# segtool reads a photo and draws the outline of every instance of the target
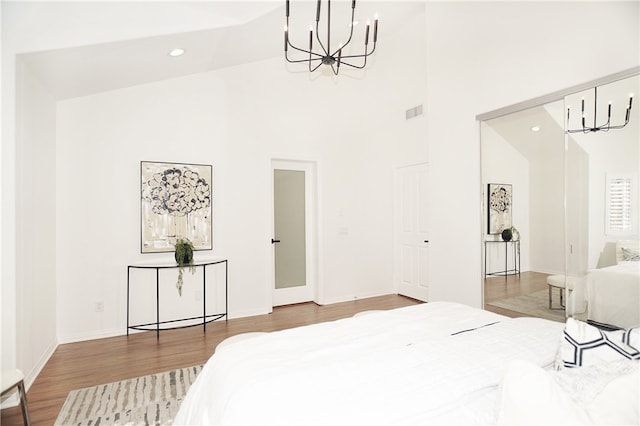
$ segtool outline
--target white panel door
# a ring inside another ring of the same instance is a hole
[[[394,266],[394,273],[397,293],[423,301],[428,301],[429,244],[428,227],[428,182],[427,163],[398,168],[396,172],[395,233]]]

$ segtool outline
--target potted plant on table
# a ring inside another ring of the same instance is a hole
[[[520,235],[518,230],[513,226],[511,226],[503,229],[501,233],[501,238],[502,236],[503,241],[511,241],[511,240],[515,241],[519,240]]]
[[[179,267],[178,270],[178,279],[176,285],[180,297],[182,293],[184,267],[188,266],[191,273],[195,272],[193,256],[194,247],[192,242],[186,238],[179,238],[175,244],[175,252],[174,257]]]

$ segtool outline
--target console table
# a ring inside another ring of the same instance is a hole
[[[158,261],[151,263],[141,262],[127,266],[127,335],[129,335],[129,330],[142,330],[151,331],[155,330],[159,339],[160,330],[165,330],[178,328],[182,328],[203,325],[203,332],[206,332],[206,324],[224,317],[228,321],[228,264],[227,259],[219,258],[206,260],[194,261],[193,267],[201,267],[203,271],[202,288],[203,309],[202,314],[194,317],[160,321],[160,269],[174,269],[179,267],[174,261]],[[156,321],[149,323],[131,325],[130,320],[130,273],[132,269],[154,269],[156,277]],[[207,314],[206,307],[206,275],[207,267],[224,264],[225,274],[225,309],[223,313]],[[197,319],[202,319],[201,323],[160,328],[160,324],[166,324],[177,323]]]
[[[485,240],[484,243],[485,247],[484,254],[484,264],[485,278],[488,276],[505,276],[505,280],[508,275],[520,275],[520,240],[511,241],[495,240]],[[505,253],[505,265],[504,270],[489,272],[487,270],[487,249],[489,244],[503,244]],[[508,266],[509,252],[509,246],[511,244],[513,260],[513,267],[511,270]]]

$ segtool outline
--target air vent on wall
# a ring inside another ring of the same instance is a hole
[[[418,116],[423,114],[423,106],[422,104],[415,107],[406,110],[406,120],[417,117]]]

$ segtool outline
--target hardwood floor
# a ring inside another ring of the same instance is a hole
[[[389,295],[324,306],[308,303],[275,308],[272,314],[215,322],[208,325],[206,333],[202,332],[202,326],[161,332],[159,341],[153,331],[109,338],[60,345],[56,350],[28,391],[27,397],[32,425],[52,425],[56,418],[68,394],[71,390],[204,363],[212,355],[217,344],[229,336],[250,331],[272,331],[349,317],[358,312],[375,309],[389,309],[417,304],[417,300],[395,295]],[[0,422],[3,426],[22,425],[22,419],[19,407],[2,410]]]
[[[389,309],[421,303],[412,299],[396,295],[389,295],[324,306],[308,303],[275,308],[272,314],[215,322],[208,325],[204,334],[201,327],[162,331],[158,341],[154,332],[146,332],[123,336],[60,345],[45,366],[28,392],[27,396],[32,424],[52,426],[68,394],[71,390],[204,363],[212,355],[217,344],[229,336],[250,331],[272,331],[349,317],[360,311],[375,309]],[[520,276],[494,277],[485,279],[485,303],[501,299],[546,289],[546,274],[527,272]],[[3,426],[22,425],[22,419],[19,407],[2,410],[0,422]],[[524,316],[519,313],[485,305],[485,309],[511,317]]]
[[[519,275],[513,275],[505,277],[489,277],[485,279],[484,298],[484,307],[486,310],[513,317],[527,316],[521,313],[488,305],[488,304],[497,300],[533,293],[542,290],[549,289],[546,280],[547,274],[535,272],[524,272]]]

